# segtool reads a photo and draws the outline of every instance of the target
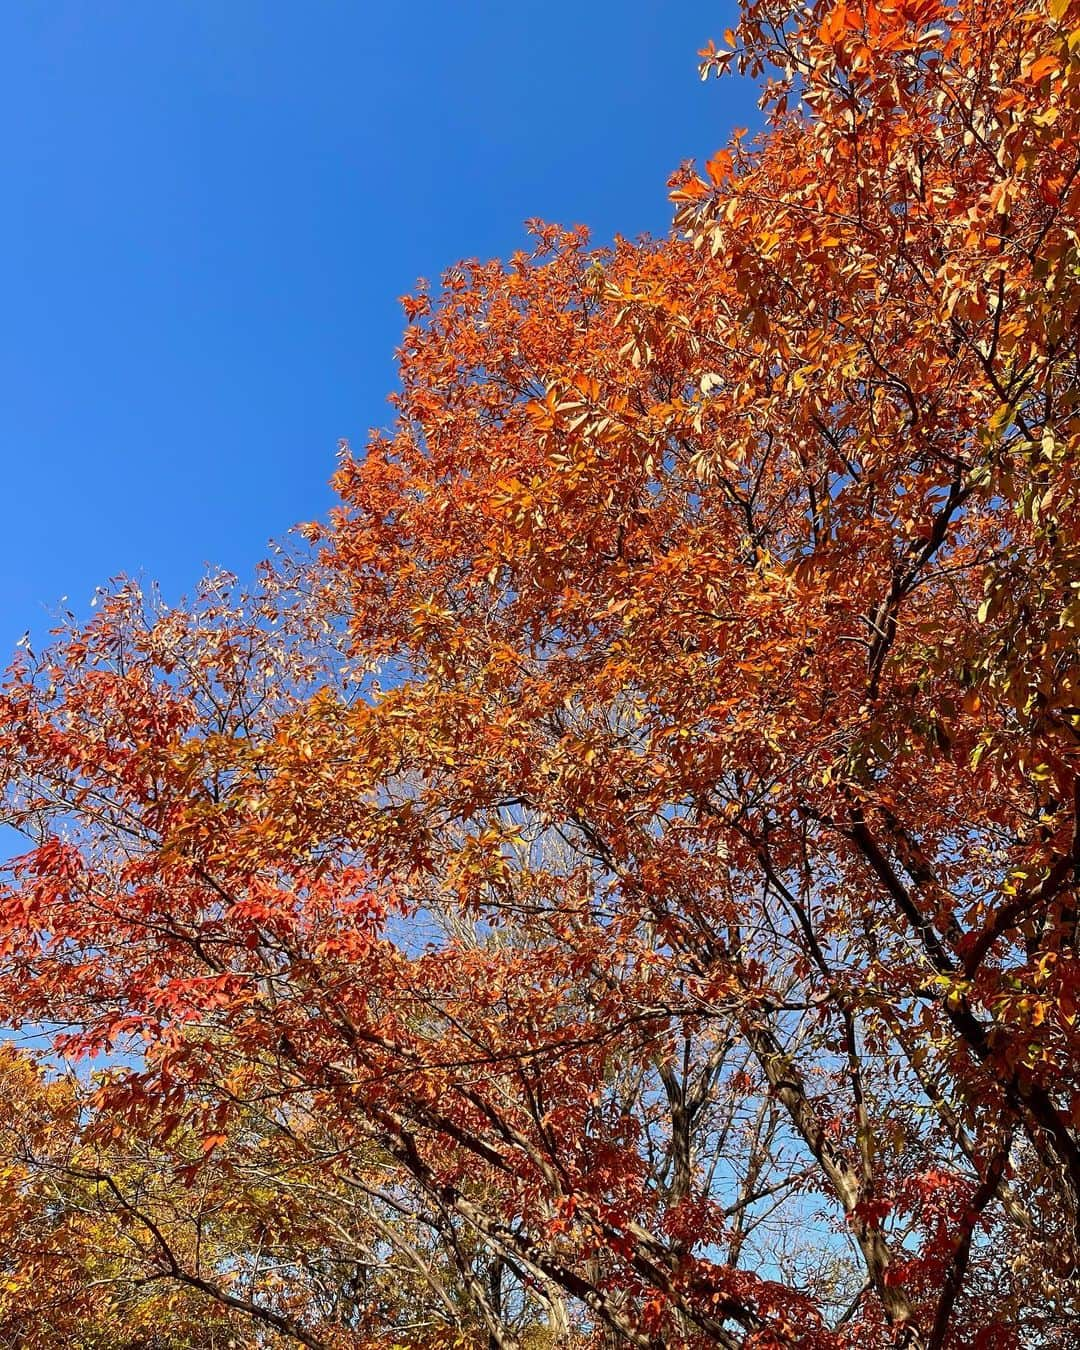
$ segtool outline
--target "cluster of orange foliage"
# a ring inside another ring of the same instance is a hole
[[[1047,1349],[1072,1345],[1080,1309],[1080,793],[1080,1],[751,0],[724,45],[703,52],[705,75],[732,64],[763,81],[766,130],[675,176],[672,236],[593,251],[583,233],[536,227],[534,253],[450,271],[439,296],[409,299],[395,427],[338,470],[339,510],[301,558],[280,557],[248,596],[218,577],[188,609],[168,610],[129,585],[104,596],[99,616],[14,666],[0,705],[0,758],[13,822],[33,840],[0,894],[0,998],[12,1022],[52,1034],[64,1076],[10,1050],[0,1065],[0,1345],[566,1346]]]

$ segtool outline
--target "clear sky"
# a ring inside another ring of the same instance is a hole
[[[0,19],[3,323],[0,332],[0,664],[26,628],[40,635],[61,596],[81,616],[96,586],[121,571],[157,578],[176,599],[211,562],[245,574],[264,553],[267,539],[326,511],[337,439],[363,444],[369,426],[386,424],[402,315],[396,297],[463,257],[504,255],[523,244],[526,217],[590,226],[597,240],[667,229],[666,177],[683,158],[707,156],[757,113],[748,85],[697,81],[696,50],[731,23],[735,5],[675,0],[418,1],[394,6],[351,0],[7,0]]]

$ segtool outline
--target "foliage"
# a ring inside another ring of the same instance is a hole
[[[439,295],[408,298],[396,426],[337,472],[341,505],[306,556],[277,559],[250,596],[218,577],[178,612],[123,586],[41,657],[24,654],[5,687],[0,745],[14,822],[32,839],[0,900],[0,995],[17,1023],[52,1027],[62,1056],[111,1057],[96,1076],[54,1080],[14,1053],[2,1065],[18,1123],[5,1162],[9,1326],[70,1283],[84,1324],[120,1320],[134,1343],[148,1298],[166,1298],[178,1343],[212,1344],[214,1317],[246,1344],[555,1346],[1066,1347],[1080,1312],[1080,986],[1076,958],[1080,864],[1080,406],[1080,4],[759,2],[703,58],[706,76],[733,64],[763,82],[767,129],[674,178],[671,237],[592,251],[583,233],[536,226],[533,254],[453,269]]]

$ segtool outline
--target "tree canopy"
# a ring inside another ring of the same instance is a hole
[[[584,232],[534,224],[532,252],[451,269],[438,291],[407,297],[395,425],[339,464],[334,518],[266,565],[253,588],[218,575],[181,609],[124,582],[103,593],[96,618],[66,624],[45,653],[22,652],[0,696],[0,763],[11,822],[29,838],[0,891],[0,997],[10,1023],[51,1037],[48,1057],[9,1047],[0,1059],[0,1344],[27,1346],[585,1347],[1042,1348],[1071,1346],[1080,1312],[1080,793],[1080,1],[757,1],[702,59],[705,77],[734,66],[760,81],[766,128],[675,174],[670,236],[594,249]]]

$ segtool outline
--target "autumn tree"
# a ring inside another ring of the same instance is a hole
[[[0,991],[14,1023],[52,1030],[54,1054],[107,1063],[59,1086],[20,1062],[26,1109],[56,1120],[10,1163],[12,1247],[47,1225],[64,1261],[80,1261],[88,1224],[130,1262],[131,1223],[153,1280],[240,1326],[314,1346],[545,1346],[1066,1347],[1080,1317],[1080,1075],[1077,961],[1080,733],[1080,7],[1076,0],[786,4],[761,0],[703,58],[706,76],[733,64],[762,82],[766,130],[675,176],[670,237],[594,251],[583,234],[537,225],[532,253],[451,270],[439,294],[407,299],[396,425],[339,467],[340,507],[299,558],[278,559],[248,596],[218,578],[189,608],[169,611],[128,585],[106,595],[98,617],[17,661],[3,695],[3,759],[13,823],[29,836],[0,906]],[[219,1198],[206,1249],[191,1238],[202,1195]],[[40,1257],[32,1280],[11,1278],[15,1305],[51,1278]],[[113,1199],[87,1219],[90,1182]]]

